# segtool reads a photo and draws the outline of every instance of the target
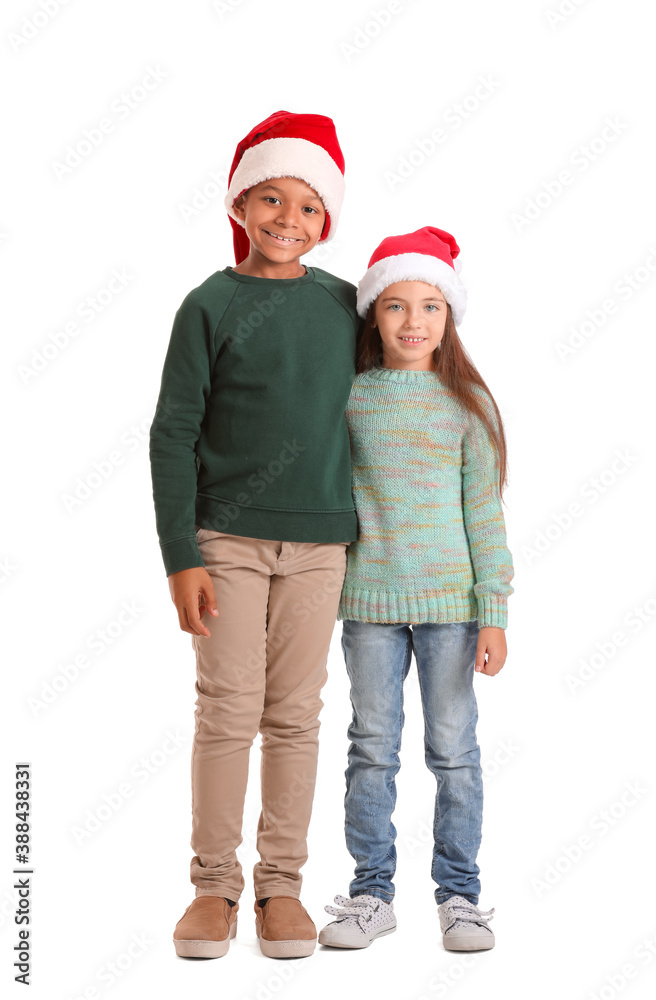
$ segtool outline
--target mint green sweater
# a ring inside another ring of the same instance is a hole
[[[479,626],[507,626],[507,598],[512,593],[513,561],[507,547],[494,446],[481,421],[470,416],[435,372],[374,368],[355,377],[346,411],[352,453],[352,488],[359,526],[358,539],[349,546],[347,569],[337,618],[386,623],[462,622],[478,619]],[[476,390],[494,421],[495,416],[488,393]]]

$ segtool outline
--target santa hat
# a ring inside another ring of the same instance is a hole
[[[458,326],[464,317],[467,293],[458,275],[461,269],[460,261],[456,259],[460,250],[453,236],[438,228],[427,226],[409,234],[388,237],[382,241],[371,257],[367,271],[359,283],[357,294],[357,311],[361,318],[365,316],[370,305],[390,284],[403,281],[422,281],[438,287],[451,307],[454,323]]]
[[[244,222],[236,217],[233,206],[241,194],[258,183],[280,177],[293,177],[303,180],[315,190],[323,202],[326,212],[326,218],[320,241],[330,240],[335,232],[344,194],[344,160],[332,119],[321,115],[292,113],[279,110],[254,128],[238,145],[229,174],[229,186],[224,203],[232,225],[236,262],[240,263],[248,256],[250,244],[244,229]]]

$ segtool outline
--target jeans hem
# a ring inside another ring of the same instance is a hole
[[[480,897],[462,892],[456,891],[450,891],[443,894],[436,893],[435,898],[438,906],[442,904],[454,896],[460,896],[470,901],[473,905],[477,906]]]
[[[360,891],[351,892],[351,898],[354,898],[360,895],[369,895],[380,899],[385,902],[392,902],[394,898],[394,893],[387,893],[383,890],[375,889],[370,890],[366,888]]]

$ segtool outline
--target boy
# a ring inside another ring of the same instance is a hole
[[[272,957],[303,957],[315,950],[316,928],[298,899],[316,774],[321,689],[345,571],[347,545],[358,536],[351,489],[350,448],[344,412],[354,377],[356,317],[354,286],[317,268],[304,267],[298,258],[334,234],[343,196],[344,162],[331,119],[280,111],[261,123],[239,144],[231,167],[226,206],[232,225],[237,266],[217,271],[185,297],[175,317],[151,437],[150,452],[158,535],[181,628],[191,634],[197,662],[196,719],[192,758],[192,879],[196,896],[173,931],[176,954],[187,957],[218,957],[228,952],[244,882],[238,858],[250,747],[258,731],[262,734],[262,808],[256,840],[260,859],[254,869],[256,928],[262,952]]]

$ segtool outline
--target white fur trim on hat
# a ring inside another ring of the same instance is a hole
[[[403,281],[423,281],[439,288],[451,307],[455,325],[458,326],[463,319],[466,307],[467,291],[453,268],[443,261],[431,255],[416,253],[408,253],[383,258],[375,262],[367,271],[359,283],[357,294],[357,311],[361,318],[365,316],[370,305],[389,285]]]
[[[234,173],[225,200],[225,206],[229,216],[243,226],[244,222],[235,215],[233,207],[235,201],[242,192],[266,180],[282,177],[293,177],[303,180],[317,192],[330,216],[330,228],[326,240],[330,240],[334,236],[344,195],[344,178],[340,169],[327,151],[317,144],[300,138],[276,137],[262,142],[245,150],[241,160]]]

